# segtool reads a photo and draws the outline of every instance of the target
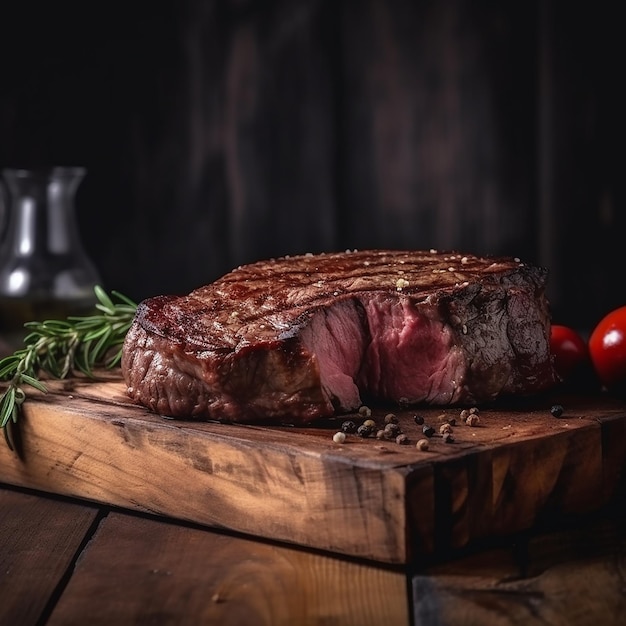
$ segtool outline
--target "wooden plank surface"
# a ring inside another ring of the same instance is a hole
[[[626,623],[626,526],[623,507],[618,516],[611,512],[555,530],[517,536],[510,542],[449,560],[424,569],[412,578],[414,619],[414,626],[437,625],[493,626],[585,626],[592,624],[607,626],[620,626]]]
[[[129,624],[204,624],[274,626],[342,624],[348,626],[409,625],[409,599],[405,573],[299,550],[140,517],[111,513],[106,518],[85,550],[64,593],[47,623],[51,626]]]
[[[311,428],[230,425],[166,420],[130,403],[118,378],[97,382],[73,380],[52,384],[50,393],[27,401],[22,427],[22,458],[0,447],[0,481],[154,513],[277,540],[389,563],[406,563],[429,553],[461,547],[485,536],[505,535],[547,520],[595,510],[622,491],[626,449],[615,442],[626,427],[625,403],[604,396],[559,398],[566,408],[562,419],[553,418],[548,409],[555,398],[544,397],[509,408],[481,408],[479,426],[454,425],[455,442],[447,445],[439,435],[432,438],[428,452],[417,451],[414,441],[423,436],[410,411],[397,411],[401,426],[412,441],[408,446],[350,435],[345,444],[333,444],[332,437],[342,419],[332,420]],[[459,417],[459,409],[421,411],[427,422],[438,427],[443,418]],[[372,414],[379,422],[390,407],[381,407]]]
[[[41,623],[49,604],[54,601],[55,593],[62,588],[64,580],[73,561],[78,554],[97,517],[98,511],[95,507],[41,497],[37,495],[0,488],[0,624],[27,626]]]

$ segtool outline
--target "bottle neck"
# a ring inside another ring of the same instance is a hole
[[[4,174],[10,196],[7,230],[5,237],[6,244],[11,246],[14,256],[24,257],[39,254],[63,255],[75,248],[79,241],[75,218],[74,205],[76,190],[85,172],[80,168],[55,168],[46,171],[5,170]]]

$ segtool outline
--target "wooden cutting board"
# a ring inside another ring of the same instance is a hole
[[[484,538],[504,535],[597,509],[626,493],[626,402],[600,394],[584,397],[557,395],[540,397],[512,406],[481,408],[479,425],[473,428],[461,423],[458,409],[426,409],[418,412],[437,429],[444,418],[455,418],[454,443],[445,443],[439,434],[431,438],[428,452],[416,449],[415,442],[424,436],[413,418],[416,411],[374,406],[373,418],[381,424],[386,413],[394,411],[411,443],[404,445],[350,434],[342,445],[331,440],[345,416],[313,427],[243,426],[168,420],[130,403],[121,380],[111,374],[95,381],[80,379],[50,382],[48,394],[33,393],[23,408],[20,455],[0,444],[0,482],[48,491],[276,540],[389,563],[415,562],[434,553],[463,547]],[[549,411],[555,401],[564,405],[564,415],[557,420]]]

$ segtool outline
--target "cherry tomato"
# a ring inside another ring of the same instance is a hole
[[[593,365],[602,384],[609,389],[626,389],[626,306],[622,306],[608,313],[597,325],[592,332],[589,339],[589,351]]]
[[[558,376],[562,381],[566,381],[589,360],[589,352],[587,344],[580,334],[572,328],[562,325],[552,325],[551,330],[550,345],[551,351],[554,356],[554,367]]]

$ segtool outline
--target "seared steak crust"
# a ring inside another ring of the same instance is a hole
[[[555,382],[549,348],[550,318],[545,294],[547,271],[512,258],[489,258],[433,251],[406,251],[372,250],[279,258],[243,266],[185,296],[157,296],[141,303],[124,345],[122,367],[130,397],[154,411],[169,416],[247,422],[270,420],[301,423],[359,407],[363,392],[392,401],[446,405],[488,402],[503,394],[528,394],[544,389]]]

